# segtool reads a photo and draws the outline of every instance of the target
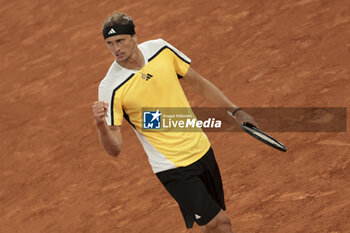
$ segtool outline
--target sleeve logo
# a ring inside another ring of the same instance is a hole
[[[142,79],[146,80],[147,81],[154,76],[148,73],[146,74],[141,73],[142,75]]]

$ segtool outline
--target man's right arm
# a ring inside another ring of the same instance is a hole
[[[111,155],[115,157],[119,155],[121,151],[123,142],[122,139],[120,126],[110,126],[106,124],[105,117],[107,113],[108,105],[109,104],[102,101],[96,101],[95,103],[94,101],[92,108],[93,114],[95,119],[99,134],[100,141],[103,146],[107,152]]]

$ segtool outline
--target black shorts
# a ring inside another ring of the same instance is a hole
[[[192,228],[195,221],[199,225],[205,225],[219,213],[221,209],[225,210],[224,194],[220,172],[211,147],[206,154],[201,159],[190,165],[185,167],[181,167],[157,173],[155,173],[166,189],[177,202],[183,215],[187,228]]]

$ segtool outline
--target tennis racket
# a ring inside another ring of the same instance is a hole
[[[287,151],[287,149],[283,144],[272,137],[268,135],[253,125],[249,123],[246,122],[241,125],[242,130],[262,142],[278,150],[285,152]]]

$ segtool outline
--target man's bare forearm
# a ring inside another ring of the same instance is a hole
[[[201,85],[199,85],[199,94],[201,94],[204,98],[213,103],[219,106],[228,108],[233,109],[238,107],[230,101],[216,86],[207,80],[203,79],[205,80],[201,80]]]
[[[122,147],[122,140],[121,131],[119,126],[115,126],[111,127],[109,126],[105,123],[97,125],[99,134],[100,141],[103,146],[107,152],[111,155],[115,157],[119,155],[121,151]]]
[[[191,68],[190,68],[184,79],[186,81],[190,84],[195,91],[209,101],[219,106],[227,108],[231,110],[238,107],[230,101],[216,86],[209,81],[202,77],[201,75]]]
[[[207,80],[194,70],[190,67],[186,75],[184,76],[184,80],[188,82],[196,92],[202,96],[209,101],[221,107],[223,107],[235,114],[234,117],[238,124],[240,125],[244,122],[248,122],[258,127],[258,125],[250,115],[246,113],[235,105],[213,84]]]

